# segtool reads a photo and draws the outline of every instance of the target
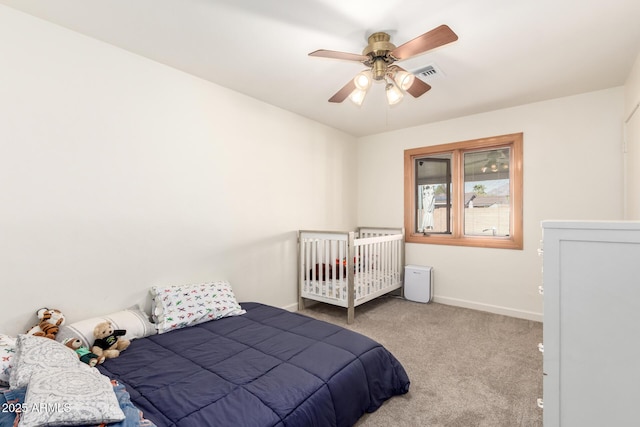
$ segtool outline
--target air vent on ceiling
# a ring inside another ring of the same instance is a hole
[[[430,64],[415,70],[414,69],[413,74],[423,79],[428,79],[432,78],[441,77],[445,74],[434,64]]]

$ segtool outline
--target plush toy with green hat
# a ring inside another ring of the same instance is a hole
[[[88,347],[82,345],[82,341],[77,338],[68,338],[63,341],[64,345],[75,351],[81,361],[87,364],[92,367],[94,367],[98,364],[102,364],[105,359],[104,356],[99,356],[90,351]]]

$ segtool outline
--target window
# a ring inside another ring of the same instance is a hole
[[[501,136],[405,150],[405,226],[407,242],[517,249],[523,249],[522,220],[523,191],[522,170],[523,133]]]

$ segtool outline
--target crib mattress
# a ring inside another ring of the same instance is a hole
[[[383,275],[375,271],[373,272],[359,272],[354,277],[354,297],[356,301],[366,297],[375,292],[384,290],[389,291],[402,285],[401,277],[399,273]],[[302,280],[302,290],[306,297],[320,296],[340,300],[346,300],[347,296],[348,282],[347,278],[325,280]]]

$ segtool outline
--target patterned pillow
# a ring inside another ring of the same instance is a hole
[[[110,381],[98,371],[87,366],[88,369],[71,369],[49,368],[34,373],[31,377],[25,399],[25,410],[22,415],[19,426],[24,427],[51,426],[62,426],[109,423],[125,420],[125,415],[121,409]]]
[[[123,338],[130,340],[145,337],[156,333],[155,325],[150,322],[147,315],[140,307],[136,305],[125,310],[120,311],[103,316],[99,316],[62,326],[56,337],[57,341],[62,342],[68,338],[78,338],[82,340],[83,345],[90,348],[94,342],[93,330],[97,324],[106,321],[113,323],[115,329],[123,329],[127,331]]]
[[[52,339],[37,336],[20,334],[17,338],[16,343],[16,351],[12,368],[10,372],[10,385],[11,389],[26,387],[29,383],[31,377],[35,372],[49,368],[74,368],[80,366],[84,366],[88,369],[92,369],[88,366],[80,362],[75,351]]]
[[[9,385],[10,372],[12,365],[15,352],[16,339],[7,335],[0,334],[0,385]]]
[[[238,304],[230,284],[226,281],[218,281],[199,284],[163,287],[157,286],[152,287],[150,291],[152,298],[152,314],[158,333],[162,333],[212,320],[216,320],[224,317],[244,314],[245,310]]]

